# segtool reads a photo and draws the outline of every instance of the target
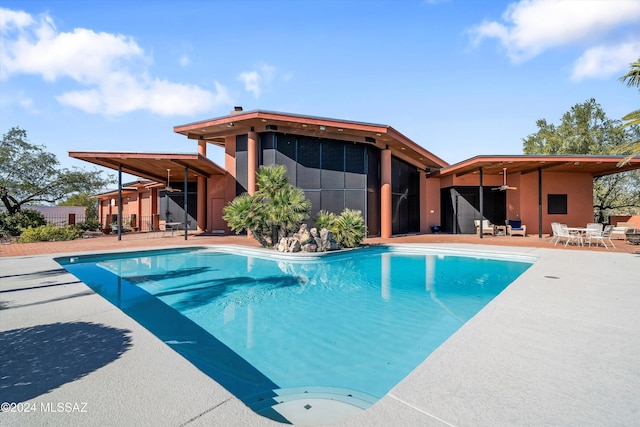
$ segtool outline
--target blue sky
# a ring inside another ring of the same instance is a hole
[[[16,125],[27,130],[31,142],[42,145],[55,154],[63,167],[91,165],[67,157],[68,150],[196,152],[196,143],[172,132],[173,126],[225,115],[237,105],[247,110],[260,109],[385,124],[391,126],[451,164],[479,154],[522,154],[522,139],[536,131],[535,121],[542,118],[555,123],[574,105],[595,97],[610,118],[618,119],[638,107],[638,92],[617,80],[640,55],[640,2],[630,0],[546,1],[433,1],[417,0],[393,1],[278,1],[161,1],[71,1],[3,0],[0,11],[0,133]],[[222,150],[210,145],[209,158],[223,165]]]

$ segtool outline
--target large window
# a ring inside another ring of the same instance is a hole
[[[420,231],[419,181],[420,177],[417,168],[397,158],[392,157],[392,234],[399,234],[414,233]]]
[[[318,139],[302,137],[298,139],[297,160],[297,183],[300,188],[309,189],[320,189],[320,175],[321,143]]]
[[[295,186],[304,190],[306,196],[312,203],[310,226],[312,226],[312,219],[322,209],[339,214],[346,208],[361,210],[367,224],[369,235],[378,235],[380,231],[379,220],[379,168],[380,154],[377,148],[353,142],[275,133],[270,132],[260,134],[259,160],[261,165],[281,164],[287,167],[289,180]],[[372,214],[367,213],[373,208]]]
[[[236,138],[236,196],[246,192],[247,192],[248,184],[248,135],[238,135]]]

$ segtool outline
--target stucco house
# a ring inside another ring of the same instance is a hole
[[[560,156],[482,155],[451,165],[390,126],[386,125],[259,110],[245,111],[237,107],[229,115],[174,127],[174,132],[184,135],[186,146],[197,150],[191,154],[163,153],[73,151],[69,156],[150,180],[142,184],[120,184],[122,190],[100,195],[102,209],[134,203],[127,211],[137,215],[139,229],[144,229],[143,216],[157,222],[178,220],[188,224],[188,228],[204,232],[231,233],[222,217],[223,206],[243,191],[251,194],[256,190],[255,173],[261,165],[281,164],[286,166],[291,184],[303,189],[312,204],[312,218],[321,208],[338,214],[345,208],[359,209],[364,214],[369,236],[389,237],[413,233],[430,233],[436,225],[444,233],[475,233],[474,219],[487,219],[493,224],[504,224],[506,220],[518,220],[527,225],[527,233],[540,235],[551,233],[550,222],[583,225],[593,221],[593,178],[640,168],[640,157],[635,157],[623,167],[616,166],[623,156]],[[225,153],[225,166],[219,166],[206,157],[209,143],[222,147]]]

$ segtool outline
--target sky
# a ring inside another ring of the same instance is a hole
[[[536,120],[543,119],[558,124],[563,114],[575,105],[594,97],[612,120],[638,109],[639,93],[618,80],[640,56],[640,0],[524,0],[516,1],[448,0],[239,0],[235,1],[93,0],[3,0],[0,6],[0,134],[15,126],[26,129],[30,143],[40,145],[56,155],[61,167],[94,168],[88,163],[67,157],[70,150],[128,151],[197,153],[197,143],[173,132],[174,126],[227,115],[237,105],[247,111],[256,109],[389,125],[450,164],[478,155],[522,154],[523,138],[537,131]],[[223,150],[209,144],[207,157],[223,166]]]

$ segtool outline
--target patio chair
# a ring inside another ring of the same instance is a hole
[[[636,224],[632,222],[617,222],[616,226],[613,229],[611,235],[611,239],[625,240],[626,236],[626,232],[631,229],[636,229]]]
[[[591,231],[594,231],[599,232],[603,231],[603,224],[601,223],[590,223],[586,225],[587,233]]]
[[[507,234],[511,236],[519,235],[525,237],[526,237],[526,225],[523,225],[521,220],[508,220],[507,223]]]
[[[552,222],[551,224],[552,232],[552,236],[550,242],[551,243],[557,244],[559,240],[559,235],[561,224],[557,222]]]
[[[613,225],[607,225],[603,231],[595,232],[597,231],[587,231],[586,238],[590,247],[592,240],[595,240],[597,244],[602,243],[607,250],[608,248],[605,242],[605,239],[609,241],[610,245],[614,248],[616,247],[611,239],[611,235],[613,231],[614,227]]]
[[[486,234],[494,235],[495,233],[494,229],[494,225],[489,222],[491,221],[484,219],[486,220],[482,220],[482,231],[483,235]],[[476,234],[480,235],[480,220],[474,220],[474,222],[476,229]]]
[[[565,248],[570,242],[575,242],[579,245],[583,245],[582,235],[579,233],[570,233],[568,229],[566,224],[559,224],[558,230],[558,235],[556,240],[554,246],[559,242],[565,240]]]

